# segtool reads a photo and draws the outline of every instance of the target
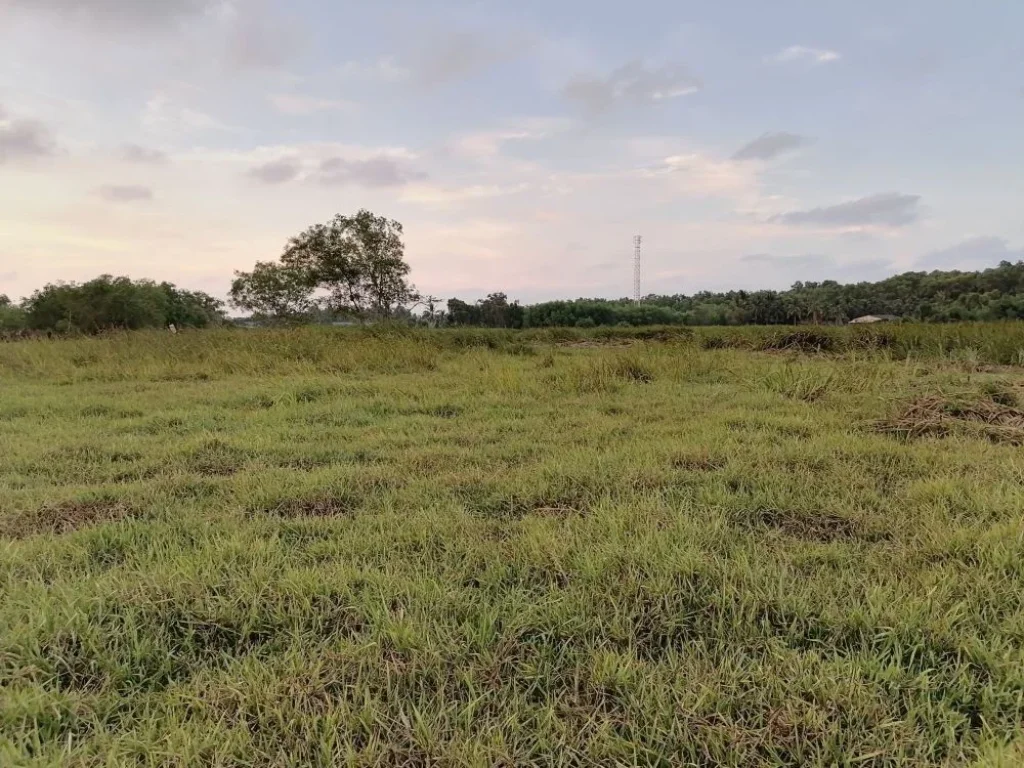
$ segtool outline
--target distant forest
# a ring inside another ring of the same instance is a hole
[[[976,272],[909,272],[874,283],[798,282],[788,290],[701,292],[690,295],[649,295],[639,305],[628,299],[578,299],[523,305],[498,292],[474,303],[452,298],[443,306],[439,300],[417,296],[414,309],[401,301],[391,302],[385,316],[373,305],[338,307],[303,299],[301,304],[283,302],[277,294],[246,318],[229,319],[222,301],[202,292],[182,290],[171,284],[106,275],[84,283],[49,284],[17,304],[0,294],[0,335],[8,336],[38,332],[93,333],[116,329],[165,328],[198,328],[231,323],[259,324],[385,321],[433,326],[472,326],[505,328],[667,325],[707,325],[842,324],[862,315],[891,315],[901,319],[929,322],[982,321],[1024,318],[1024,262],[1004,262],[994,268]],[[295,294],[294,285],[283,283],[285,297]],[[270,288],[283,284],[275,279]]]
[[[630,300],[583,299],[546,302],[522,307],[499,292],[472,304],[456,299],[449,299],[444,319],[447,324],[501,327],[585,327],[615,325],[722,325],[841,324],[863,315],[889,315],[908,320],[941,322],[1024,319],[1024,262],[1004,262],[994,268],[976,272],[942,271],[905,273],[877,282],[842,284],[833,281],[796,283],[788,290],[701,292],[690,295],[648,295],[639,305]]]

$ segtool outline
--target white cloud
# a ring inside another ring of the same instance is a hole
[[[841,54],[837,51],[800,45],[792,45],[776,53],[765,57],[765,63],[772,63],[802,62],[816,65],[829,63],[837,61],[841,58]]]

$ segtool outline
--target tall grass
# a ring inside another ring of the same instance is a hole
[[[953,349],[979,349],[970,365],[900,325],[897,341],[865,345],[852,329],[826,329],[830,342],[791,329],[576,332],[332,330],[233,331],[0,344],[0,766],[437,766],[553,765],[891,766],[1018,765],[1024,717],[1024,525],[1024,466],[1019,447],[974,426],[988,413],[1018,414],[1019,372],[986,359],[1005,342],[967,333]],[[877,424],[952,391],[958,397],[943,430],[884,432]],[[1012,326],[986,326],[993,335],[1017,333]]]

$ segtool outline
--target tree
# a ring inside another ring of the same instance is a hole
[[[33,293],[23,304],[28,326],[39,330],[74,331],[93,333],[115,329],[131,330],[144,328],[165,327],[172,322],[181,327],[203,327],[221,322],[220,302],[204,293],[183,291],[168,283],[159,284],[148,280],[133,281],[129,278],[104,275],[84,283],[63,283],[49,284]]]
[[[404,258],[403,227],[398,221],[385,219],[364,209],[352,216],[336,215],[330,222],[313,226],[290,241],[281,259],[281,264],[303,278],[308,285],[326,291],[325,303],[334,312],[354,315],[361,318],[391,318],[397,308],[420,302],[420,296],[407,279],[410,269]]]
[[[236,272],[230,290],[230,301],[232,305],[245,311],[283,321],[294,321],[308,317],[316,306],[313,295],[315,285],[306,271],[271,262],[258,262],[251,273]]]
[[[167,297],[167,305],[165,323],[174,325],[179,328],[190,327],[206,327],[221,324],[224,320],[224,302],[203,292],[182,290],[167,282],[163,282],[158,287]]]
[[[26,326],[27,320],[24,311],[19,307],[13,304],[6,295],[0,295],[0,334],[20,330]]]
[[[259,262],[251,273],[238,272],[231,288],[231,302],[236,307],[262,315],[284,320],[302,319],[321,309],[333,315],[350,315],[363,319],[369,318],[390,319],[400,308],[408,310],[424,301],[407,279],[411,269],[404,259],[403,229],[399,222],[375,215],[367,210],[361,210],[353,216],[337,215],[329,222],[312,226],[288,241],[279,263]]]

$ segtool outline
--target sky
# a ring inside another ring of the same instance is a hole
[[[427,295],[475,299],[497,290],[523,301],[632,294],[632,236],[644,235],[643,291],[662,294],[728,289],[785,288],[798,280],[869,281],[907,270],[976,269],[1024,259],[1024,6],[1017,0],[684,1],[536,0],[469,2],[458,0],[0,0],[0,292],[18,298],[49,282],[86,280],[103,273],[168,281],[223,297],[234,272],[279,256],[287,239],[311,225],[364,207],[402,222],[413,282]]]

